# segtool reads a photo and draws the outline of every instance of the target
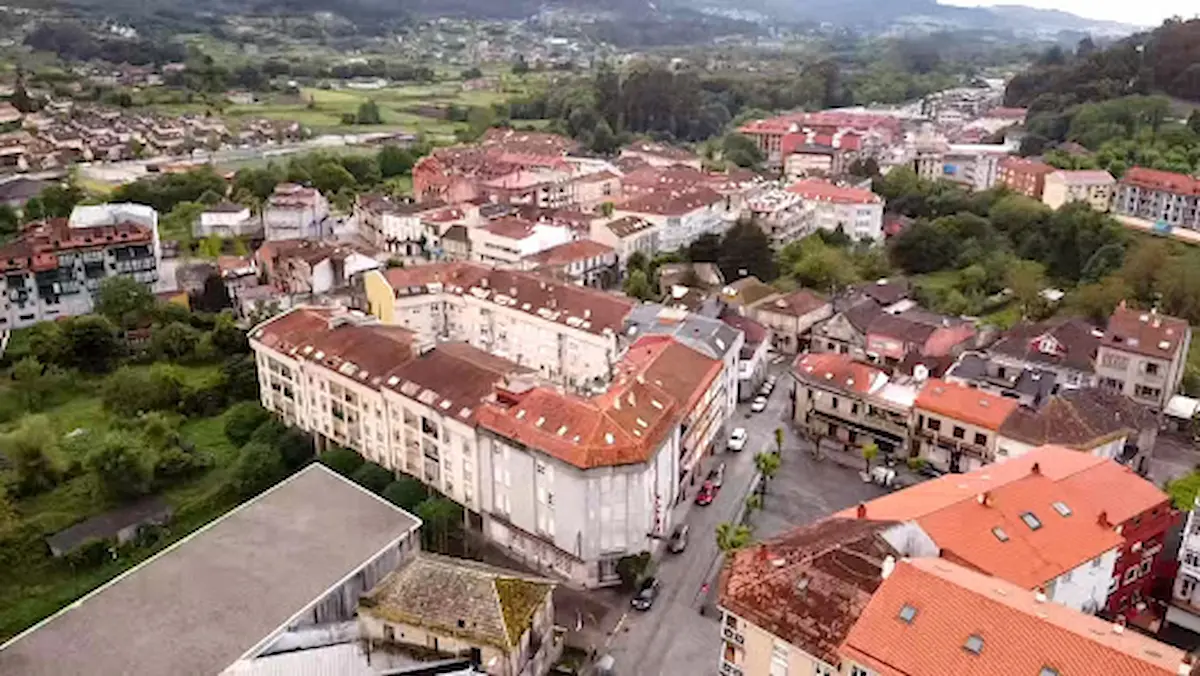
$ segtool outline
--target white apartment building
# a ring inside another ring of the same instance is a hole
[[[1116,181],[1109,172],[1101,170],[1083,170],[1079,171],[1055,171],[1045,176],[1042,200],[1047,206],[1056,209],[1071,202],[1084,202],[1097,211],[1108,212],[1113,195]]]
[[[428,341],[461,341],[530,369],[545,379],[572,389],[584,390],[607,383],[624,348],[623,335],[626,319],[635,303],[625,298],[517,270],[502,270],[471,263],[446,263],[367,272],[362,279],[370,312],[388,324],[404,326]]]
[[[809,202],[797,194],[774,186],[757,190],[746,198],[745,209],[768,235],[774,244],[781,246],[810,233],[815,226],[817,205]]]
[[[1200,495],[1187,515],[1186,523],[1182,532],[1178,556],[1180,566],[1173,585],[1171,604],[1168,609],[1166,617],[1167,621],[1195,632],[1200,632],[1200,515]]]
[[[664,250],[661,241],[662,226],[655,222],[635,216],[626,216],[604,221],[594,221],[591,227],[590,239],[613,248],[617,253],[620,266],[623,270],[631,255],[640,252],[650,260],[658,252]]]
[[[193,235],[198,238],[206,238],[214,235],[218,237],[225,238],[252,236],[259,234],[262,229],[260,220],[253,217],[248,207],[230,202],[225,202],[205,208],[193,226]]]
[[[998,182],[1000,173],[1000,162],[1017,149],[1009,145],[981,144],[950,144],[942,159],[942,174],[939,178],[954,181],[974,190],[987,190]]]
[[[815,227],[830,231],[840,230],[857,241],[881,242],[883,238],[883,199],[868,190],[839,186],[821,179],[806,179],[789,186],[788,191],[800,197],[811,212],[811,223]]]
[[[478,444],[475,431],[475,413],[496,384],[525,369],[461,343],[446,343],[426,351],[413,332],[380,324],[375,318],[326,308],[296,308],[253,329],[250,336],[256,356],[263,405],[287,422],[315,435],[321,445],[334,444],[356,450],[367,459],[420,480],[470,510],[479,512]]]
[[[367,243],[380,250],[403,257],[415,258],[427,254],[438,245],[439,229],[426,224],[424,217],[434,212],[445,209],[445,205],[440,203],[422,204],[404,201],[381,195],[361,195],[356,200],[354,212],[358,232]]]
[[[326,221],[329,216],[329,203],[318,190],[293,184],[279,184],[274,193],[268,200],[263,210],[263,221],[266,240],[271,241],[293,239],[319,238],[329,233]]]
[[[677,191],[665,192],[653,192],[634,197],[617,206],[613,214],[618,218],[634,217],[649,221],[659,226],[659,248],[664,251],[674,251],[686,246],[704,234],[722,235],[731,227],[739,213],[730,207],[729,200],[709,187],[693,187]]]
[[[531,221],[516,216],[505,216],[478,227],[470,228],[468,232],[472,260],[491,265],[519,265],[523,259],[574,240],[574,234],[569,227]]]

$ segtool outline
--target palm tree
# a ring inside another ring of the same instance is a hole
[[[747,519],[756,510],[762,509],[763,505],[763,500],[761,495],[751,495],[747,497],[745,502]]]
[[[777,448],[777,455],[781,454],[784,441],[784,431],[782,427],[777,427],[774,431],[774,436]]]
[[[749,545],[752,539],[752,531],[749,526],[724,522],[717,525],[716,530],[716,539],[719,550],[725,555]]]
[[[767,482],[775,477],[779,470],[781,465],[781,459],[779,455],[773,453],[759,452],[754,459],[756,468],[762,476],[762,480],[760,483],[760,492],[765,495]]]

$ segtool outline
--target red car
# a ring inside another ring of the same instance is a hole
[[[712,481],[705,481],[702,485],[695,499],[695,504],[703,506],[706,506],[712,503],[718,490]]]

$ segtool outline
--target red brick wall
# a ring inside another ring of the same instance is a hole
[[[1135,613],[1134,607],[1139,599],[1149,600],[1157,576],[1161,573],[1161,567],[1156,567],[1155,563],[1162,555],[1164,536],[1181,516],[1170,507],[1169,501],[1164,500],[1161,504],[1122,524],[1122,535],[1125,540],[1114,569],[1114,577],[1119,580],[1117,588],[1110,593],[1106,609],[1111,615]],[[1137,578],[1126,585],[1126,576],[1131,568],[1138,569]],[[1142,573],[1143,563],[1149,561],[1147,574]],[[1132,550],[1141,543],[1136,552]]]

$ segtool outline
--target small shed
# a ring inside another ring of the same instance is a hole
[[[98,539],[110,539],[122,544],[134,539],[142,526],[162,526],[169,522],[172,516],[172,508],[161,496],[153,496],[110,511],[74,525],[47,538],[47,543],[54,557],[60,557],[70,553],[89,540]]]

